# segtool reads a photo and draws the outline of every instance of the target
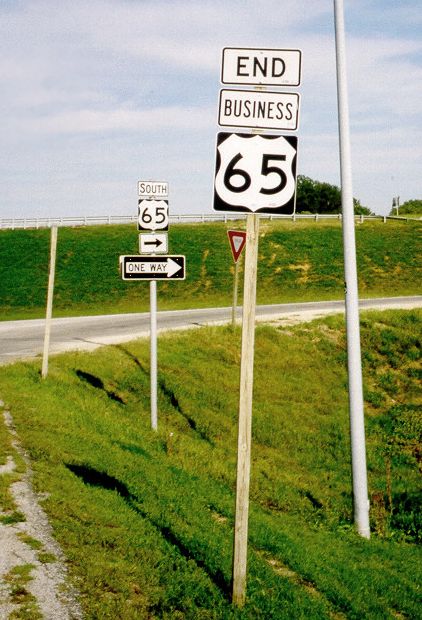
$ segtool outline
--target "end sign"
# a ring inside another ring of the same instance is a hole
[[[302,57],[301,50],[295,49],[277,49],[237,48],[225,47],[223,51],[221,83],[226,84],[289,86],[300,86]]]

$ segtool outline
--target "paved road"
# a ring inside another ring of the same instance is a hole
[[[50,353],[80,349],[90,350],[105,344],[115,344],[135,339],[149,334],[149,312],[136,314],[125,314],[53,319],[51,331]],[[45,323],[44,319],[13,321],[0,322],[0,365],[16,360],[34,357],[42,353]],[[294,303],[275,305],[263,305],[257,307],[257,319],[262,321],[279,319],[287,322],[305,320],[326,314],[344,312],[344,301],[327,301],[325,302]],[[222,324],[231,320],[231,308],[218,308],[158,312],[157,322],[159,330],[180,329],[209,324]],[[383,298],[361,300],[360,308],[407,308],[422,307],[422,296],[409,297]],[[241,316],[240,306],[237,315]]]

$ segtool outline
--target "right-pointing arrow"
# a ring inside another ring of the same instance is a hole
[[[166,273],[167,271],[167,277],[171,277],[176,273],[182,269],[182,265],[175,261],[170,257],[168,257],[167,266]]]
[[[152,245],[156,247],[157,248],[162,245],[162,241],[160,241],[157,237],[155,240],[151,241],[145,241],[144,244],[145,245],[151,246]]]

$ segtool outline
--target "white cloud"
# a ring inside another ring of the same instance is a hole
[[[330,0],[269,0],[262,4],[251,0],[153,0],[142,1],[114,0],[65,0],[61,2],[23,0],[0,7],[0,81],[2,114],[0,168],[3,191],[2,213],[10,208],[26,210],[26,197],[31,187],[32,206],[45,211],[57,208],[57,186],[71,175],[73,188],[79,188],[76,202],[86,209],[97,209],[95,188],[113,177],[111,196],[99,204],[98,209],[112,208],[122,187],[128,187],[121,204],[129,204],[135,178],[143,171],[169,177],[181,193],[187,183],[196,199],[174,198],[176,208],[210,206],[213,171],[221,49],[225,45],[256,47],[300,47],[303,51],[302,107],[299,137],[299,166],[301,173],[338,184],[338,154],[333,7]],[[346,15],[347,51],[355,194],[372,208],[382,209],[391,191],[405,195],[405,186],[414,195],[418,194],[421,155],[420,124],[421,43],[416,31],[421,18],[416,9],[417,2],[390,3],[379,0],[358,0],[348,5]],[[25,166],[25,191],[21,195],[15,186]],[[71,192],[59,208],[67,208],[74,197]]]

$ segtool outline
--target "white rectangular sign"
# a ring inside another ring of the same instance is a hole
[[[296,49],[268,49],[246,48],[234,48],[228,47],[223,49],[222,68],[222,75],[221,80],[223,84],[260,85],[285,86],[299,86],[301,78],[301,51]]]
[[[185,256],[181,255],[173,255],[171,256],[120,256],[120,265],[121,275],[123,280],[166,280],[170,279],[185,280]]]
[[[168,182],[142,181],[138,181],[138,196],[141,198],[167,198],[169,193]]]
[[[219,121],[220,126],[240,127],[281,130],[297,130],[299,121],[299,106],[300,96],[296,93],[285,93],[222,89],[220,93],[219,112]]]
[[[139,235],[139,250],[141,254],[166,254],[168,250],[168,233],[144,233]]]

